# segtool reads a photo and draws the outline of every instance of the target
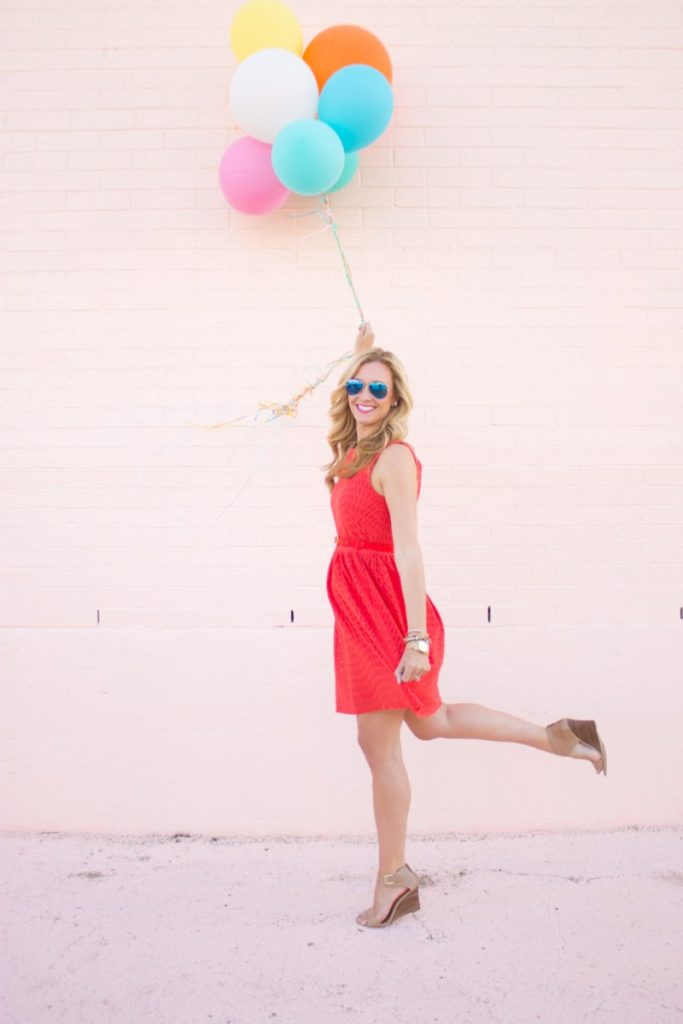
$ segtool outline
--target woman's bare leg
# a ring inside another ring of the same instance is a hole
[[[419,717],[409,711],[405,715],[406,723],[416,736],[423,739],[444,738],[469,738],[521,743],[550,752],[550,747],[544,727],[509,714],[477,704],[465,703],[444,704],[430,717]]]
[[[451,738],[466,738],[519,743],[552,753],[545,727],[498,710],[471,703],[444,704],[430,717],[419,717],[409,710],[405,714],[406,724],[419,739]],[[577,757],[594,761],[600,760],[600,752],[585,749],[577,750]]]
[[[378,841],[378,875],[391,874],[405,863],[405,846],[408,815],[411,795],[410,784],[403,760],[400,741],[400,731],[405,712],[399,708],[357,715],[358,741],[369,765],[372,776],[373,807]],[[378,879],[375,891],[373,909],[380,918],[384,917],[399,893],[384,886]]]

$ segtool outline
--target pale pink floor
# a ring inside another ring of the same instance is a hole
[[[681,1020],[680,929],[683,882],[680,829],[634,827],[602,832],[566,832],[412,838],[408,860],[423,876],[422,911],[386,930],[371,932],[355,926],[352,914],[366,904],[374,867],[372,848],[368,840],[235,840],[206,837],[108,838],[50,835],[6,835],[2,840],[4,883],[4,987],[1,1024],[144,1024],[290,1024],[360,1022],[364,1024],[529,1024],[537,1021],[555,1024],[672,1024]]]

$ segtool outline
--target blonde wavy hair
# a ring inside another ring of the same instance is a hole
[[[377,453],[382,451],[391,440],[403,440],[408,432],[408,418],[414,404],[405,369],[397,356],[390,351],[375,347],[355,356],[346,369],[332,393],[329,414],[332,425],[326,438],[332,450],[332,462],[320,468],[326,470],[325,483],[329,491],[333,490],[336,477],[350,477],[363,469]],[[373,361],[381,362],[389,368],[392,376],[394,400],[398,403],[389,412],[371,435],[357,442],[356,423],[349,406],[345,383],[349,379],[356,376],[363,364]],[[347,454],[352,447],[356,448],[353,458],[346,464]]]

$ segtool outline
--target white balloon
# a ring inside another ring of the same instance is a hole
[[[230,103],[233,114],[239,125],[247,135],[260,141],[272,143],[280,130],[292,121],[316,118],[319,94],[316,78],[308,64],[300,57],[288,50],[277,48],[267,48],[251,54],[236,69],[230,88]]]

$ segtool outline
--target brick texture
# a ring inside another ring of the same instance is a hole
[[[302,403],[300,415],[266,424],[252,420],[259,401],[283,402],[352,344],[358,318],[330,233],[301,240],[320,224],[300,197],[264,219],[243,216],[227,208],[216,183],[222,149],[238,135],[226,101],[235,61],[228,47],[229,4],[146,3],[10,0],[3,11],[1,117],[2,393],[1,620],[7,626],[331,626],[323,582],[335,535],[323,475],[328,393],[339,371]],[[380,35],[394,57],[396,114],[385,136],[361,155],[361,175],[332,202],[364,310],[382,345],[400,354],[417,399],[409,436],[425,466],[419,518],[429,591],[448,625],[494,626],[675,623],[683,603],[683,281],[683,13],[675,3],[368,3],[332,9],[321,3],[293,3],[307,39],[334,20],[363,24]],[[213,431],[191,426],[244,416],[237,426]]]

